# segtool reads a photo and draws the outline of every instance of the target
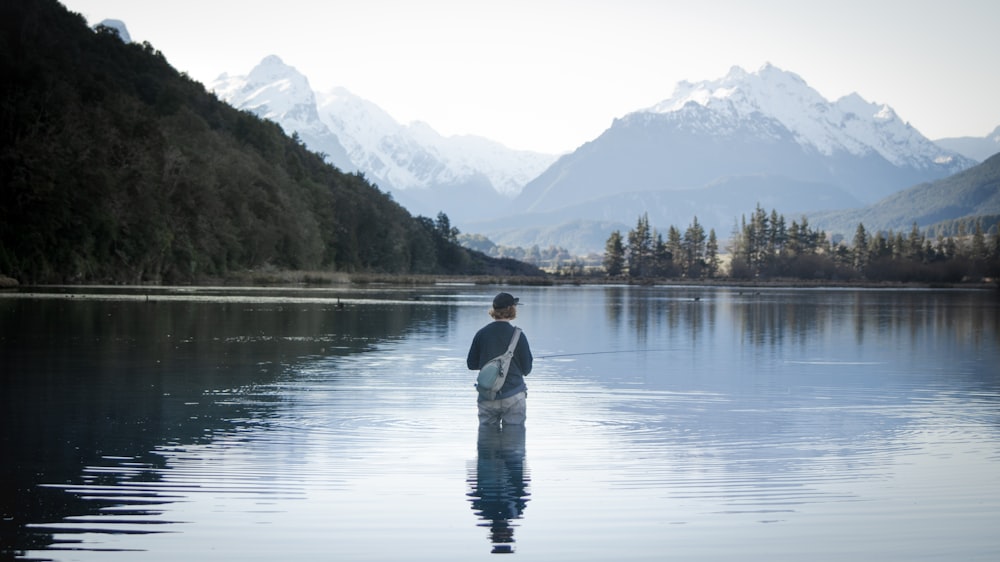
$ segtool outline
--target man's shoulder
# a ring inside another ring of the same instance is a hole
[[[508,321],[494,321],[488,324],[487,324],[480,329],[477,334],[497,335],[502,334],[511,334],[514,328]]]

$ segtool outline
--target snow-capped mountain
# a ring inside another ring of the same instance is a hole
[[[344,170],[362,172],[415,213],[433,216],[442,210],[463,230],[487,234],[499,243],[531,244],[525,232],[557,232],[562,239],[545,240],[577,251],[600,250],[607,235],[596,232],[611,224],[631,225],[640,213],[649,211],[650,223],[665,230],[671,224],[683,228],[695,215],[703,225],[726,234],[741,215],[754,211],[749,201],[760,202],[787,215],[864,205],[916,184],[944,177],[975,165],[974,161],[934,144],[903,120],[888,105],[871,103],[855,93],[830,103],[795,74],[767,64],[754,73],[735,67],[723,79],[696,83],[680,82],[670,98],[615,120],[603,134],[561,158],[510,149],[478,137],[443,137],[425,123],[401,124],[376,105],[341,88],[315,93],[304,76],[274,56],[264,59],[248,76],[223,76],[211,86],[223,100],[273,120]]]
[[[497,192],[508,197],[516,196],[526,183],[535,177],[555,160],[555,156],[526,151],[511,150],[496,142],[474,136],[443,137],[427,124],[419,121],[403,126],[376,105],[355,95],[343,88],[335,88],[328,93],[318,93],[320,118],[344,143],[353,162],[361,169],[374,174],[400,189],[428,188],[459,183],[481,174],[487,179]]]
[[[327,155],[327,161],[345,171],[352,172],[357,170],[337,136],[320,120],[316,107],[316,98],[307,78],[292,67],[287,65],[277,56],[268,56],[246,76],[231,76],[224,74],[215,80],[210,87],[223,100],[238,108],[248,110],[259,116],[278,123],[288,135],[296,133],[309,149]]]
[[[863,157],[875,152],[894,166],[918,169],[939,169],[954,162],[956,155],[940,148],[898,117],[889,105],[870,103],[855,92],[831,104],[797,75],[767,64],[753,74],[735,66],[723,79],[695,84],[684,82],[678,84],[672,97],[644,111],[649,113],[662,114],[678,112],[689,103],[696,103],[734,122],[749,122],[759,115],[770,117],[782,125],[800,145],[817,151],[824,156],[833,156],[840,152]]]
[[[956,152],[971,159],[983,162],[992,156],[1000,152],[1000,125],[990,133],[984,137],[964,137],[944,138],[935,140],[935,143],[945,149]]]
[[[608,204],[617,195],[619,200],[642,199],[625,194],[656,191],[661,209],[685,209],[705,225],[729,230],[738,217],[753,210],[734,206],[737,198],[713,201],[709,209],[699,191],[724,182],[731,193],[742,188],[760,201],[773,200],[778,211],[790,214],[869,203],[914,184],[951,175],[975,164],[971,160],[937,146],[899,118],[890,107],[867,102],[857,93],[830,103],[796,75],[767,64],[753,74],[735,67],[721,80],[679,84],[669,99],[616,120],[602,135],[565,156],[524,188],[512,208],[536,214],[537,223],[553,225],[553,216],[565,209],[605,201],[601,216],[580,216],[576,219],[634,221],[636,216],[610,216]],[[798,184],[803,193],[791,208],[781,204],[790,184]],[[674,215],[655,216],[650,212],[650,222],[663,228],[676,224]],[[489,225],[481,225],[484,234],[494,234]],[[628,213],[636,210],[620,204]]]
[[[521,191],[524,185],[551,164],[556,156],[509,149],[496,142],[473,136],[444,137],[424,123],[401,124],[375,104],[341,88],[318,93],[311,88],[307,78],[276,56],[268,56],[246,76],[222,76],[211,85],[221,99],[279,123],[288,134],[297,133],[310,149],[326,154],[330,162],[347,171],[360,171],[382,188],[390,191],[414,213],[433,215],[440,211],[448,213],[454,222],[487,216]]]

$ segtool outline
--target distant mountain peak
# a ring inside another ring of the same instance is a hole
[[[247,77],[247,81],[252,83],[265,84],[279,80],[304,80],[308,83],[306,77],[299,72],[295,67],[285,64],[281,58],[275,55],[268,55],[250,71]]]
[[[990,133],[983,137],[968,137],[944,138],[935,140],[936,144],[944,148],[958,153],[977,161],[984,162],[992,156],[1000,152],[1000,125]]]
[[[118,34],[120,39],[125,43],[131,43],[132,41],[126,25],[123,21],[116,19],[105,19],[94,26],[95,30],[98,27],[104,27],[115,30]]]
[[[416,211],[431,212],[413,207],[427,198],[427,205],[436,212],[444,208],[455,218],[487,212],[519,193],[525,184],[539,174],[555,160],[556,156],[509,149],[494,141],[474,136],[443,137],[428,124],[418,121],[403,125],[374,103],[358,96],[340,86],[324,92],[315,92],[304,75],[274,54],[262,59],[246,76],[221,75],[211,86],[220,97],[235,106],[279,123],[288,134],[298,133],[309,148],[327,154],[329,161],[344,169],[361,171],[383,188],[392,191]],[[461,209],[458,201],[463,196],[470,202]]]
[[[315,105],[315,98],[307,78],[292,66],[285,64],[277,55],[268,55],[244,77],[223,74],[213,84],[213,89],[225,99],[239,98],[241,107],[253,110],[262,116],[280,123],[283,116],[290,111],[302,111],[294,108],[304,105]]]
[[[723,78],[698,82],[680,81],[669,98],[616,120],[600,136],[562,158],[524,188],[515,203],[524,215],[517,217],[523,228],[566,220],[611,220],[626,223],[639,213],[646,213],[659,224],[682,224],[692,216],[714,228],[731,228],[737,216],[758,204],[792,213],[861,206],[911,185],[947,176],[973,165],[970,160],[935,145],[899,117],[889,105],[869,102],[856,92],[831,103],[799,76],[768,63],[753,72],[734,65]],[[505,234],[487,231],[491,237]]]
[[[507,197],[515,196],[526,183],[539,174],[554,160],[554,156],[508,149],[495,141],[475,136],[444,137],[424,121],[414,121],[406,125],[399,123],[377,105],[339,87],[318,95],[319,116],[327,126],[340,137],[352,159],[362,169],[370,170],[397,189],[425,189],[465,182],[477,176],[485,177],[497,193]]]
[[[902,120],[889,105],[870,103],[857,93],[852,93],[832,103],[812,88],[798,75],[767,63],[755,72],[749,72],[736,65],[722,79],[697,82],[679,82],[671,97],[641,111],[660,114],[667,114],[680,111],[688,104],[695,103],[732,120],[747,122],[764,117],[776,120],[789,130],[798,143],[828,156],[841,152],[862,156],[875,152],[895,166],[923,167],[932,162],[942,162],[952,157]]]
[[[320,120],[316,105],[316,98],[307,77],[275,55],[269,55],[261,60],[246,76],[232,76],[224,73],[210,85],[220,98],[239,108],[249,110],[260,116],[280,124],[287,134],[297,133],[310,149],[325,153],[331,163],[346,171],[356,170],[339,141]]]
[[[272,66],[279,67],[286,67],[291,68],[290,66],[286,65],[279,55],[272,54],[264,57],[258,65],[258,67],[268,67]]]

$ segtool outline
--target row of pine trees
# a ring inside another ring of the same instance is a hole
[[[608,276],[617,277],[625,274],[631,278],[661,278],[682,277],[691,278],[714,277],[719,274],[720,261],[718,239],[713,228],[707,235],[696,217],[683,234],[674,225],[669,226],[665,240],[662,234],[651,227],[646,213],[638,218],[637,226],[628,232],[625,239],[618,230],[612,232],[606,244],[603,265]]]
[[[914,224],[910,232],[869,231],[860,223],[852,240],[828,236],[824,231],[813,228],[805,217],[790,223],[774,209],[769,213],[759,205],[751,215],[742,217],[727,244],[728,264],[721,258],[718,238],[713,228],[707,233],[696,217],[683,232],[672,224],[664,236],[650,225],[648,215],[639,216],[635,227],[624,235],[619,231],[612,232],[606,243],[603,267],[607,277],[646,280],[662,278],[695,279],[729,278],[739,280],[755,279],[854,280],[897,282],[954,282],[1000,277],[1000,231],[997,224],[986,225],[975,220],[971,233],[961,229],[954,235],[930,238]]]

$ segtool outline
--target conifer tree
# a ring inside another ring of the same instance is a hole
[[[615,277],[621,275],[624,269],[625,257],[625,250],[620,231],[614,230],[611,234],[606,244],[603,265],[606,275],[610,277]]]
[[[714,229],[710,229],[706,246],[706,256],[705,254],[706,269],[705,273],[708,278],[713,278],[718,274],[720,265],[719,260],[719,247],[717,237]]]
[[[647,271],[652,255],[652,244],[653,240],[648,218],[648,214],[644,214],[638,218],[636,227],[628,233],[628,268],[629,276],[633,278],[638,278],[646,276],[649,272]]]
[[[684,257],[682,267],[685,275],[691,277],[700,277],[700,272],[703,261],[705,249],[705,231],[698,221],[697,216],[695,216],[691,224],[685,232],[682,242],[682,248]]]
[[[852,265],[856,271],[863,272],[866,268],[868,264],[868,236],[863,224],[859,222],[854,236],[852,250]]]

